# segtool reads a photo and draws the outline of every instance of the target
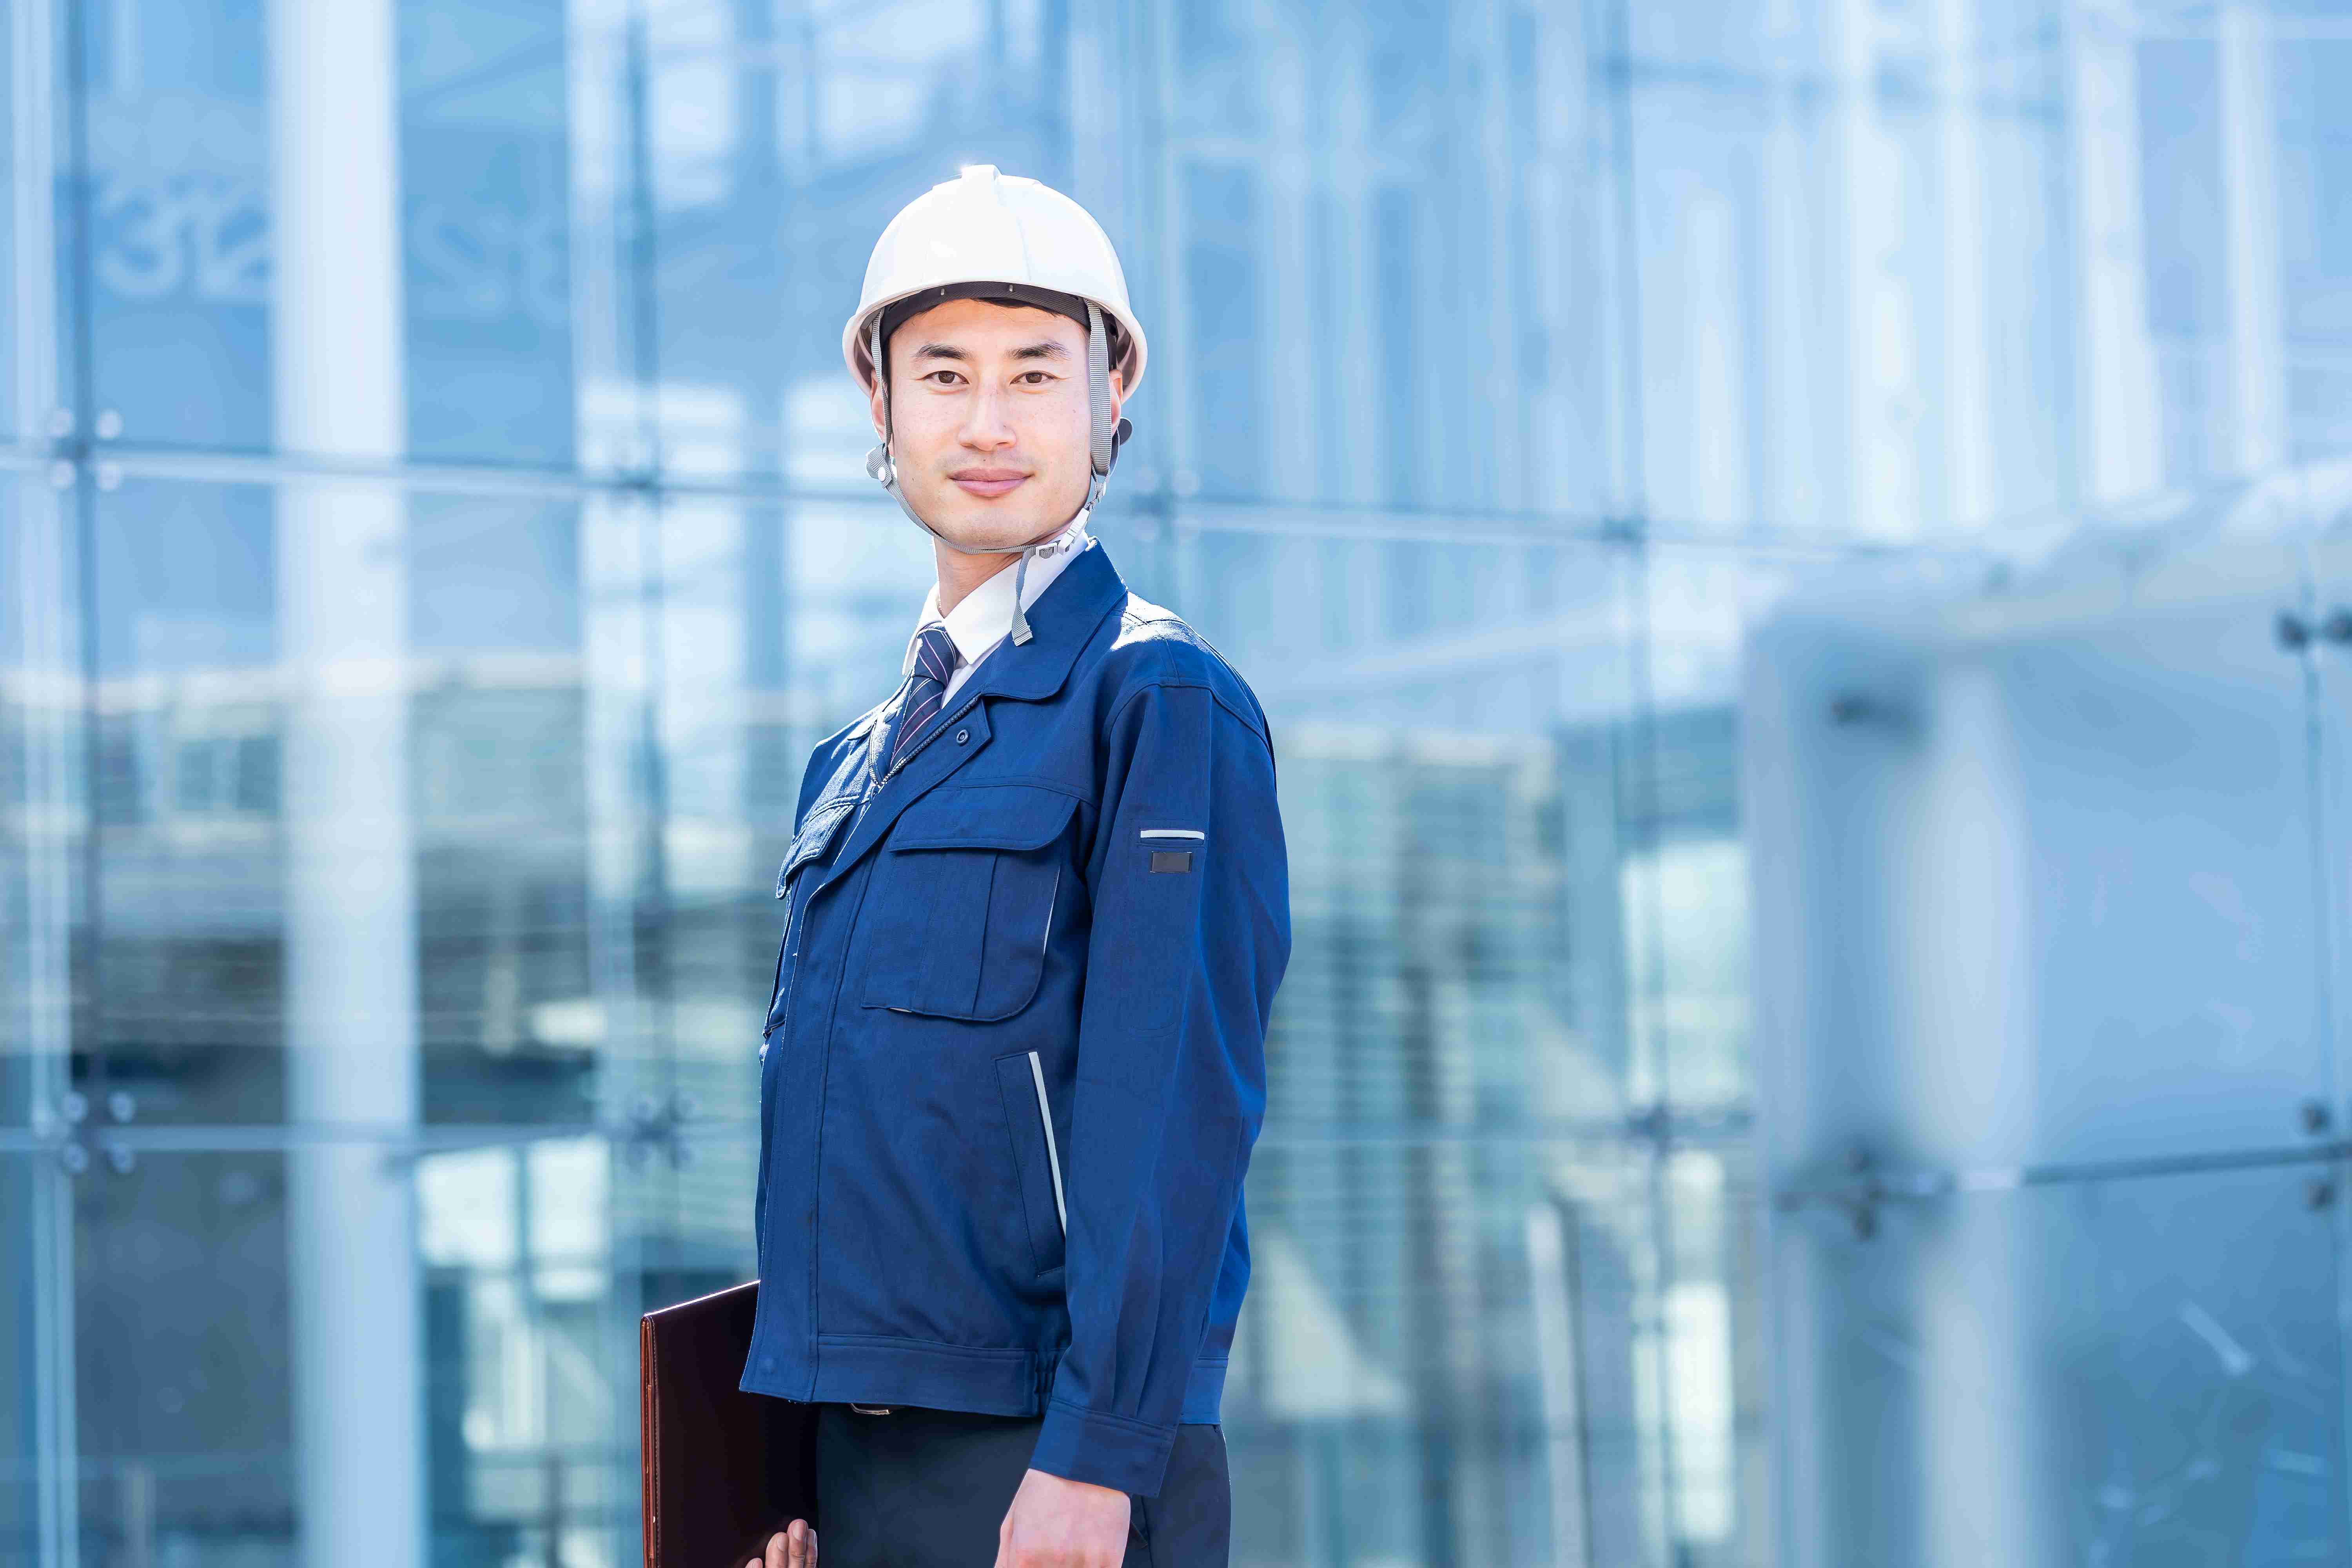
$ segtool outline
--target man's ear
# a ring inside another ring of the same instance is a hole
[[[886,406],[887,386],[877,374],[869,393],[869,412],[874,432],[878,442],[886,437]]]

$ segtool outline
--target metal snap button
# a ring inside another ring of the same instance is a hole
[[[960,744],[965,743],[969,738],[969,731],[965,729],[960,729],[955,735],[956,742]]]

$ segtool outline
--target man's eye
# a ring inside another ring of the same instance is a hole
[[[936,381],[942,377],[958,377],[958,373],[942,369],[927,374],[922,379]],[[941,381],[940,384],[948,384],[948,383]]]
[[[1032,371],[1016,377],[1016,381],[1032,381],[1032,384],[1043,384],[1052,379],[1048,373],[1041,371]]]

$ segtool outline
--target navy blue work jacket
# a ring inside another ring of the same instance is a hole
[[[761,1290],[741,1389],[794,1400],[910,1405],[1043,1417],[1032,1468],[1146,1497],[1157,1494],[1179,1423],[1217,1421],[1228,1353],[1250,1268],[1242,1183],[1264,1113],[1267,1015],[1290,951],[1286,864],[1269,728],[1254,693],[1223,659],[1172,613],[1130,594],[1098,542],[1073,560],[1028,609],[1031,640],[999,643],[887,774],[876,766],[897,696],[818,744],[805,771],[793,841],[777,880],[785,920],[761,1059],[761,1151],[755,1218]]]

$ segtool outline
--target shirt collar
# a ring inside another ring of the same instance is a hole
[[[958,650],[961,665],[971,665],[1004,637],[1011,613],[1017,557],[1008,557],[1006,564],[972,590],[943,618],[938,610],[939,592],[936,579],[927,594],[914,634],[909,637],[901,675],[912,670],[918,638],[924,626],[942,622]],[[1029,608],[1076,555],[1095,542],[1088,530],[1088,510],[1083,510],[1064,529],[1038,544],[1029,562],[1021,599],[1023,609]]]

